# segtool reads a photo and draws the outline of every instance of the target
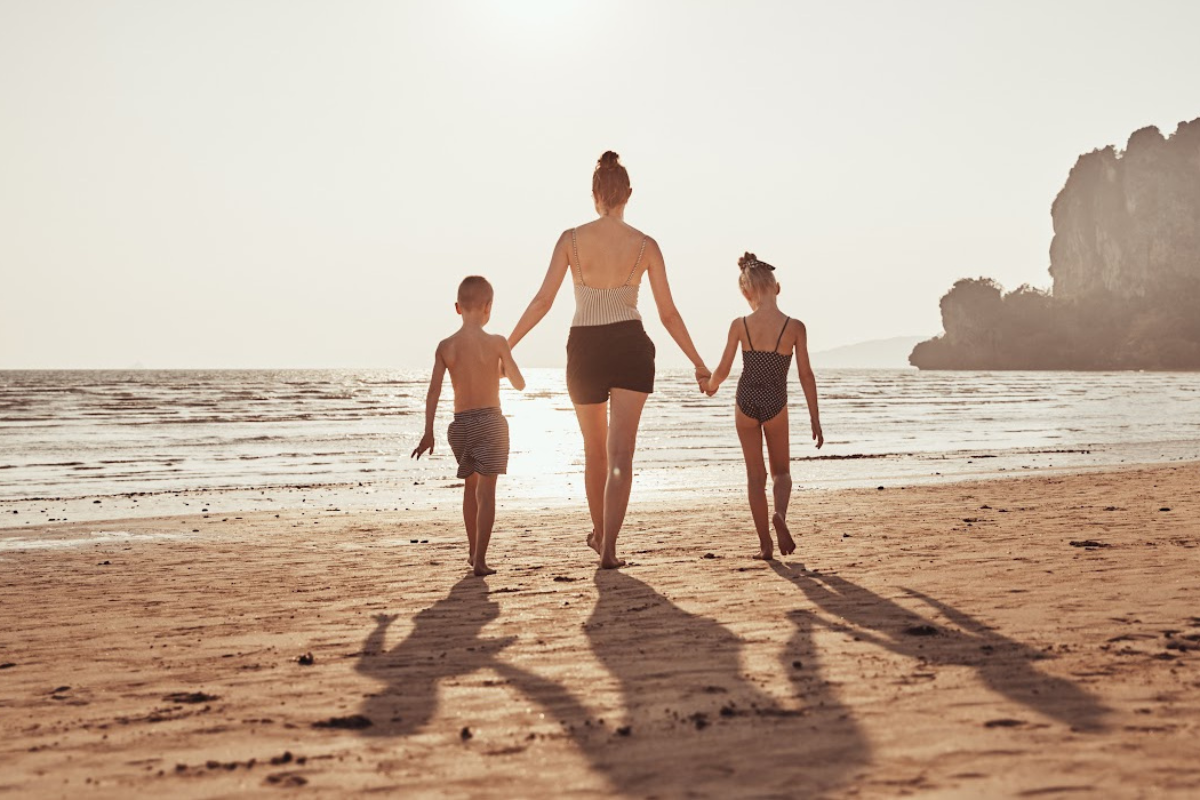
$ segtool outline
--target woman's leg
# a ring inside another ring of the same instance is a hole
[[[763,430],[767,448],[773,485],[774,511],[772,521],[775,528],[781,555],[789,555],[794,552],[795,546],[786,522],[786,518],[792,486],[790,471],[790,451],[788,411],[786,407],[775,417],[763,424]]]
[[[592,525],[592,531],[588,537],[588,544],[599,553],[600,547],[599,540],[604,528],[604,498],[607,473],[608,403],[597,403],[584,405],[575,404],[575,409],[584,441],[585,461],[585,488]]]
[[[611,408],[607,446],[608,474],[604,494],[603,539],[601,554],[601,567],[614,568],[623,565],[624,561],[616,557],[616,541],[626,513],[631,489],[633,459],[641,414],[648,394],[624,389],[612,389],[610,399]]]
[[[762,450],[763,444],[762,427],[757,420],[746,415],[738,408],[735,412],[735,422],[745,461],[747,474],[747,488],[749,503],[760,545],[760,553],[755,557],[770,561],[773,557],[773,545],[767,519],[768,508],[765,494],[766,472]]]

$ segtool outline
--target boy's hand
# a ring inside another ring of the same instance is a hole
[[[812,423],[812,439],[817,442],[816,446],[819,450],[824,442],[822,427],[819,421],[813,420]]]
[[[412,452],[411,457],[419,459],[427,450],[431,455],[434,447],[434,437],[432,431],[427,431],[422,438],[417,448]]]

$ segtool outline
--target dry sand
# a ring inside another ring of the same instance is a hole
[[[738,502],[671,511],[633,503],[621,547],[632,567],[597,574],[580,512],[503,512],[494,541],[492,579],[466,578],[465,545],[453,512],[284,511],[62,524],[0,531],[0,708],[0,796],[75,797],[393,794],[408,797],[1147,797],[1200,796],[1200,465],[888,490],[800,493],[790,516],[800,544],[796,556],[771,565],[755,562],[747,509]],[[37,537],[71,546],[14,548],[14,537]]]

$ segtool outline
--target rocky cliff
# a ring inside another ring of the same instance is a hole
[[[1181,123],[1169,138],[1152,126],[1133,133],[1123,153],[1110,146],[1079,157],[1052,206],[1054,236],[1050,249],[1053,288],[1049,294],[1025,286],[1007,294],[994,282],[984,278],[959,281],[941,300],[944,335],[917,345],[909,359],[913,366],[935,369],[1013,369],[1200,368],[1200,121]]]

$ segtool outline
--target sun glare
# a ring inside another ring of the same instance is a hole
[[[567,0],[496,0],[488,4],[490,15],[496,24],[510,31],[515,30],[532,34],[548,33],[558,29],[575,15],[581,4]]]

